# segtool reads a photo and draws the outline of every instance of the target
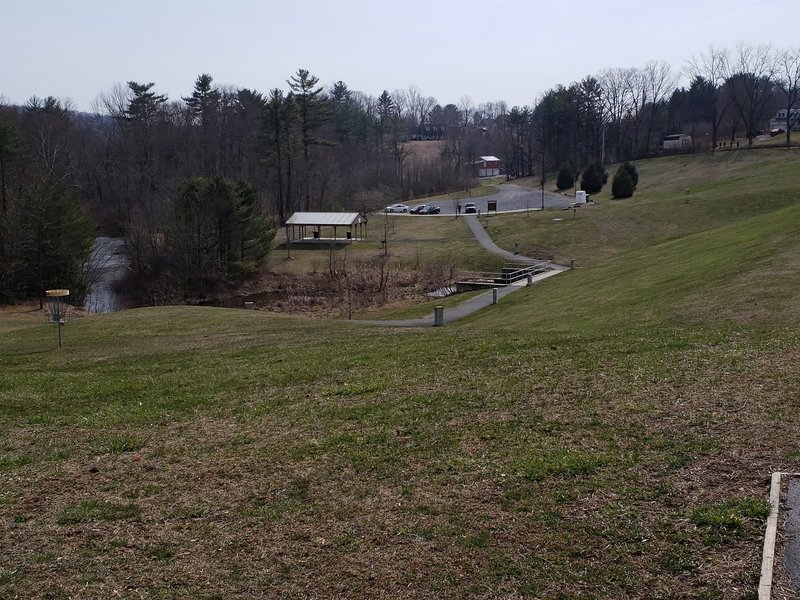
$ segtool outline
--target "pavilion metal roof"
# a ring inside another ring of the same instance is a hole
[[[359,212],[296,212],[287,220],[286,225],[309,226],[350,226],[366,222],[366,220]]]

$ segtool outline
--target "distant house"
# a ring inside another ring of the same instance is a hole
[[[691,135],[685,134],[672,134],[664,136],[662,143],[663,150],[666,152],[682,152],[691,151],[693,142]]]
[[[500,175],[501,165],[500,159],[494,156],[481,156],[472,163],[477,176],[480,177],[493,176]]]
[[[442,124],[424,124],[417,127],[409,128],[406,135],[408,140],[422,140],[426,141],[431,140],[439,140],[447,138],[447,126]]]
[[[786,131],[786,123],[787,109],[779,109],[774,117],[770,119],[769,127],[770,133],[776,134],[780,132]],[[789,113],[789,122],[792,131],[796,131],[800,130],[800,108],[798,109],[792,109]]]

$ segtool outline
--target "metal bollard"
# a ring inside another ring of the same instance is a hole
[[[443,317],[443,306],[436,306],[434,314],[434,326],[441,326],[444,324]]]
[[[492,293],[493,295],[492,304],[497,304],[498,300],[498,292],[497,288],[493,288]]]
[[[530,273],[528,273],[527,276],[527,284],[528,286],[532,285],[533,281],[533,275]]]
[[[576,259],[572,258],[570,264],[570,269],[574,270],[576,267]]]

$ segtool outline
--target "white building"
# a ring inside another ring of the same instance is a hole
[[[770,119],[769,130],[770,128],[770,133],[776,134],[780,132],[786,131],[786,123],[787,109],[779,109],[774,117]],[[792,109],[789,113],[789,119],[791,130],[796,131],[800,130],[800,108],[796,109]]]
[[[500,159],[494,156],[481,156],[475,161],[473,163],[477,176],[480,177],[495,176],[500,175],[501,165]]]
[[[684,152],[692,149],[692,136],[687,134],[675,134],[671,135],[664,136],[662,143],[664,151],[679,152]]]

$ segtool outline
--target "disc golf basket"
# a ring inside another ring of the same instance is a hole
[[[71,319],[72,309],[71,305],[67,304],[66,299],[69,295],[69,289],[54,289],[45,291],[47,307],[45,314],[48,322],[55,324],[58,332],[58,338],[59,348],[62,348],[62,340],[61,327]]]

